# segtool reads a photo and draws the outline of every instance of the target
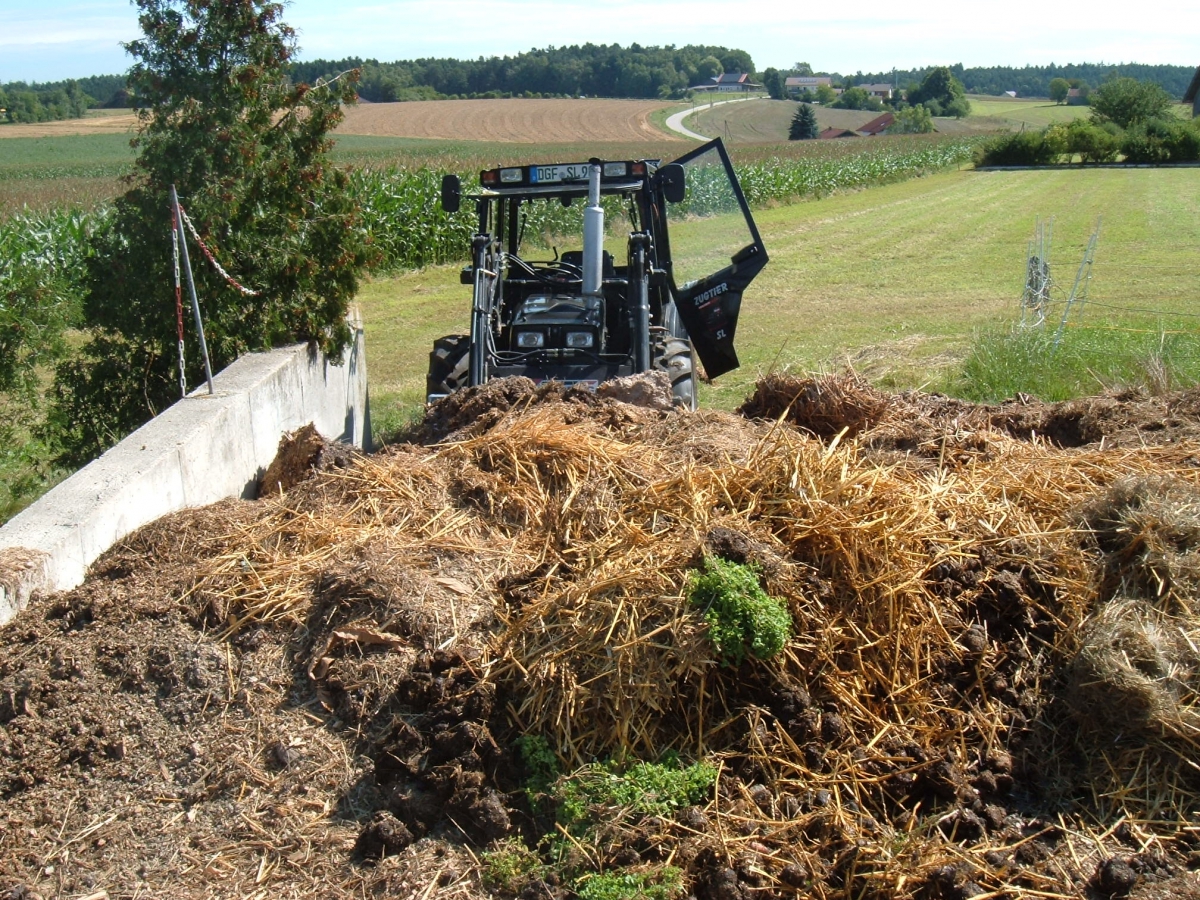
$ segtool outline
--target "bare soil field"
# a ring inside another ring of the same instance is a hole
[[[497,100],[448,100],[359,105],[349,108],[338,133],[346,134],[510,143],[632,142],[683,140],[680,136],[666,132],[651,122],[652,113],[673,105],[665,102],[609,99],[501,99]]]
[[[88,134],[104,134],[132,132],[136,125],[136,115],[130,110],[92,110],[84,118],[25,124],[6,124],[0,128],[0,138],[33,138]]]
[[[772,378],[763,379],[739,413],[677,413],[643,384],[642,404],[517,378],[457,393],[433,407],[407,443],[355,460],[305,437],[284,445],[265,498],[182,512],[138,531],[103,556],[77,591],[40,598],[0,635],[0,887],[10,898],[305,898],[513,896],[570,900],[602,872],[635,887],[621,896],[695,897],[699,900],[1197,897],[1200,862],[1200,777],[1194,767],[1200,663],[1194,608],[1200,579],[1200,393],[1115,395],[1049,405],[1023,398],[987,407],[927,394],[882,394],[853,377]],[[717,766],[709,796],[648,814],[631,805],[586,806],[556,821],[552,787],[531,788],[532,762],[518,749],[521,736],[542,736],[566,772],[602,759],[706,758]],[[689,574],[710,557],[754,565],[767,592],[786,601],[793,634],[780,655],[731,665],[716,658],[702,613],[685,598]],[[652,882],[670,868],[682,879],[672,892]]]

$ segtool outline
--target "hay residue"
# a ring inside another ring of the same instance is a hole
[[[523,791],[517,736],[543,737],[566,771],[602,760],[706,759],[720,770],[710,801],[671,815],[640,819],[615,809],[603,840],[572,848],[599,872],[676,865],[701,900],[742,900],[755,894],[861,898],[1078,896],[1125,840],[1134,874],[1176,866],[1200,804],[1200,775],[1195,768],[1198,637],[1194,625],[1198,443],[1067,448],[1012,423],[1047,419],[1023,400],[1004,415],[937,398],[889,397],[850,377],[764,380],[742,417],[710,411],[687,414],[517,380],[461,392],[432,407],[415,443],[392,448],[203,519],[203,541],[178,516],[175,579],[153,588],[147,555],[172,547],[167,529],[113,551],[104,578],[129,578],[137,615],[205,626],[190,639],[212,657],[221,688],[187,720],[209,724],[236,712],[238,658],[273,652],[274,702],[342,746],[346,796],[314,799],[310,832],[354,823],[363,856],[408,852],[439,836],[475,852],[522,831],[533,841],[538,814]],[[756,563],[765,592],[786,602],[794,636],[774,658],[724,666],[685,587],[704,557]],[[248,795],[264,811],[283,781],[259,765],[290,766],[289,744],[264,734],[259,749],[210,785],[199,762],[186,796],[219,831],[221,816],[202,812]],[[305,896],[304,866],[282,852],[256,864],[263,835],[242,831],[209,835],[240,890]],[[70,729],[70,721],[27,717],[21,665],[37,653],[22,644],[0,686],[10,727]],[[55,635],[57,657],[75,659],[88,623]],[[44,881],[45,858],[8,867]],[[102,759],[90,785],[125,776]],[[330,896],[350,896],[364,880],[345,878]],[[187,835],[183,809],[162,833]],[[168,877],[146,876],[159,894]],[[115,603],[91,615],[117,616]]]

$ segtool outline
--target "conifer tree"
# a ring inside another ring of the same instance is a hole
[[[806,103],[801,103],[792,119],[789,131],[789,140],[803,140],[814,139],[818,137],[819,131],[815,112],[812,106]]]
[[[173,183],[200,237],[234,279],[255,292],[251,297],[233,286],[193,247],[191,254],[214,371],[245,353],[295,341],[312,341],[327,353],[339,353],[351,336],[344,317],[368,256],[345,173],[331,166],[329,133],[342,119],[342,104],[354,101],[357,71],[317,86],[288,81],[287,66],[296,49],[293,30],[281,21],[282,4],[260,0],[137,0],[143,37],[125,46],[135,60],[128,80],[141,105],[135,170],[129,191],[116,201],[112,227],[93,237],[85,287],[84,318],[87,341],[78,357],[58,369],[51,422],[69,463],[84,462],[179,398],[169,189]],[[202,369],[194,334],[189,336],[187,366],[190,386],[198,383]]]

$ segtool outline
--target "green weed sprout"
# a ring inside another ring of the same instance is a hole
[[[485,887],[506,892],[510,894],[518,894],[528,882],[545,874],[546,869],[537,853],[527,847],[521,839],[518,837],[506,839],[498,844],[496,848],[483,854],[482,880]]]
[[[748,655],[760,660],[770,659],[781,650],[791,635],[791,617],[784,601],[767,595],[760,584],[757,567],[732,562],[716,557],[706,557],[704,561],[705,571],[692,573],[688,587],[688,597],[691,604],[702,609],[705,620],[709,626],[709,637],[723,664],[729,666],[739,666]]]
[[[577,889],[580,900],[673,900],[684,892],[680,870],[671,866],[666,866],[654,873],[611,872],[597,875],[586,880]]]

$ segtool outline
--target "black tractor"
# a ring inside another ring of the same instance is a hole
[[[664,166],[654,159],[504,167],[481,172],[479,193],[468,195],[476,204],[479,225],[472,239],[472,260],[460,277],[474,289],[469,333],[436,340],[426,380],[429,403],[458,389],[514,375],[593,387],[612,378],[658,370],[668,373],[677,405],[696,408],[697,358],[712,379],[739,366],[733,343],[743,292],[769,259],[723,144],[717,139]],[[580,246],[538,261],[522,254],[522,242],[531,221],[543,247],[554,242],[543,223],[563,220],[562,211],[538,207],[539,203],[569,207],[578,200],[584,203]],[[605,248],[605,207],[629,222],[626,256],[619,264]],[[457,212],[464,197],[458,176],[443,178],[441,203],[448,213]]]

